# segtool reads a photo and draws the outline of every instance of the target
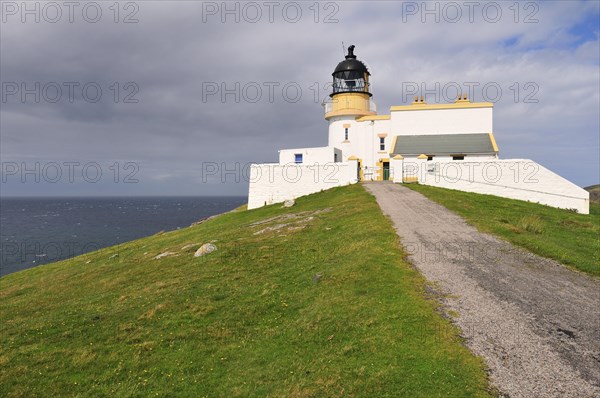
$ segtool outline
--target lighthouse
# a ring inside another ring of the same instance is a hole
[[[376,106],[372,98],[370,79],[371,74],[364,62],[358,59],[354,52],[356,47],[352,45],[348,47],[345,59],[338,63],[333,72],[332,90],[329,101],[325,103],[325,118],[328,122],[328,145],[341,149],[343,162],[350,159],[358,161],[360,169],[360,178],[368,180],[389,177],[389,157],[385,147],[388,133],[381,131],[375,134],[375,120],[379,121],[378,127],[380,131],[389,121],[388,117],[377,117]]]
[[[350,45],[343,60],[339,61],[332,74],[332,88],[328,100],[324,105],[324,117],[328,125],[327,146],[286,149],[279,150],[279,163],[252,164],[250,172],[248,209],[255,208],[296,198],[330,188],[365,181],[391,181],[395,183],[418,183],[538,202],[557,207],[573,209],[585,214],[589,213],[589,193],[532,161],[525,159],[499,160],[499,149],[494,136],[493,119],[494,104],[489,102],[473,102],[461,92],[454,102],[428,104],[425,97],[416,97],[412,103],[389,107],[388,114],[378,114],[373,99],[370,69],[355,54],[356,46]],[[514,170],[534,171],[537,182],[533,191],[531,183],[515,177]]]

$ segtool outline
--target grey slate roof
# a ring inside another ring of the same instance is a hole
[[[398,155],[407,156],[424,154],[428,155],[489,154],[495,154],[489,133],[473,133],[471,134],[450,134],[428,135],[401,135],[397,136],[391,155]]]

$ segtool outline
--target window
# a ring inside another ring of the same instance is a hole
[[[303,155],[301,154],[296,154],[294,155],[295,157],[295,163],[298,164],[303,163]]]
[[[454,155],[453,157],[452,155],[452,160],[464,160],[465,156],[463,155]]]
[[[345,133],[344,137],[346,138],[344,138],[347,142],[349,135],[349,128],[345,128]]]
[[[334,153],[334,162],[338,162],[338,154],[336,153]]]
[[[433,155],[428,155],[427,157],[427,161],[432,161],[433,159]]]
[[[380,145],[380,151],[384,151],[385,149],[385,137],[379,137]]]

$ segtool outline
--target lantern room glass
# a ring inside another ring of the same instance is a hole
[[[369,93],[369,83],[367,74],[356,71],[341,71],[333,74],[333,94],[339,93],[350,92],[360,92]]]

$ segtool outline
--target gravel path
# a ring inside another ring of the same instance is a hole
[[[398,184],[384,183],[366,183],[365,188],[374,194],[384,214],[390,217],[407,253],[411,262],[443,293],[443,303],[448,313],[457,312],[454,322],[460,327],[469,349],[485,359],[490,371],[490,379],[503,395],[509,397],[600,397],[600,281],[570,270],[553,261],[539,257],[492,236],[479,232],[458,216],[420,194]]]

